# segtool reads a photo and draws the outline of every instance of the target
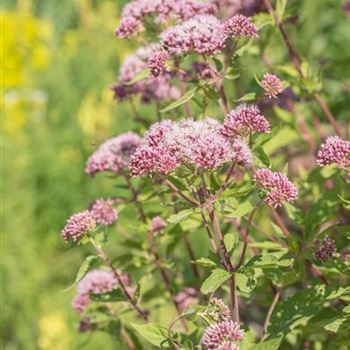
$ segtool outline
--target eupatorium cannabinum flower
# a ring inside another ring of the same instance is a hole
[[[171,78],[170,74],[164,71],[159,65],[160,61],[158,56],[157,61],[151,64],[154,73],[158,69],[162,69],[158,73],[157,77],[152,76],[141,80],[139,80],[132,84],[129,83],[140,73],[141,73],[148,68],[148,60],[156,53],[161,51],[161,47],[156,44],[151,44],[147,46],[137,49],[134,54],[128,56],[121,66],[119,76],[119,82],[112,85],[111,89],[114,91],[116,99],[121,101],[137,94],[141,94],[141,101],[144,103],[150,103],[152,100],[159,101],[170,99],[176,99],[181,96],[179,91],[171,82]]]
[[[86,234],[92,231],[96,228],[96,222],[91,215],[90,211],[86,210],[85,211],[74,214],[68,219],[66,224],[64,228],[62,229],[61,234],[62,237],[66,242],[69,241],[77,242]]]
[[[209,1],[207,2],[195,0],[134,0],[129,3],[123,8],[121,21],[118,28],[115,30],[117,35],[122,38],[130,37],[138,31],[142,25],[143,20],[151,15],[154,19],[154,23],[162,23],[170,19],[174,19],[178,21],[186,20],[200,14],[214,14],[217,10],[217,6],[215,2]]]
[[[224,32],[229,36],[234,36],[238,37],[245,36],[254,37],[258,37],[258,32],[256,27],[251,21],[249,18],[243,15],[235,15],[224,22],[223,27]]]
[[[241,104],[228,113],[226,116],[221,130],[222,134],[228,137],[234,137],[238,135],[246,136],[255,132],[264,132],[266,133],[270,131],[270,124],[266,118],[262,115],[258,108],[255,104],[249,105],[245,104]]]
[[[168,51],[170,55],[180,55],[192,52],[202,55],[213,55],[221,51],[224,47],[226,38],[227,38],[222,29],[222,24],[215,16],[209,15],[199,15],[180,24],[167,29],[160,35],[162,47]]]
[[[233,349],[239,350],[237,343],[242,340],[244,335],[243,331],[240,327],[239,323],[230,320],[213,324],[206,329],[201,341],[201,343],[203,350]]]
[[[112,272],[96,269],[95,269],[88,272],[85,276],[78,284],[77,288],[78,294],[88,294],[92,293],[97,294],[103,294],[112,291],[116,287],[118,283],[115,277]]]
[[[180,292],[175,295],[174,298],[175,303],[176,303],[181,311],[185,310],[185,309],[191,305],[199,304],[198,303],[198,294],[197,290],[193,288],[189,287],[185,288]]]
[[[323,261],[323,262],[331,260],[333,256],[336,251],[336,245],[334,240],[329,237],[325,237],[323,241],[316,240],[314,243],[314,247],[315,251],[314,252],[314,257],[316,260]]]
[[[155,216],[151,221],[150,225],[150,229],[152,233],[157,233],[163,230],[167,225],[166,222],[159,216]]]
[[[113,206],[114,201],[111,199],[98,199],[92,203],[90,207],[90,211],[92,216],[95,220],[97,224],[104,225],[110,225],[114,223],[118,218],[118,212]]]
[[[263,79],[260,83],[260,85],[264,90],[266,95],[270,98],[277,98],[278,95],[283,92],[284,88],[282,82],[276,75],[268,73],[264,74]]]
[[[169,58],[169,54],[165,51],[160,50],[155,52],[149,57],[148,62],[148,67],[151,73],[154,77],[158,77],[164,70],[165,64],[168,58]]]
[[[128,132],[108,140],[98,147],[98,148],[88,159],[85,171],[88,175],[93,175],[99,172],[105,171],[109,171],[117,173],[128,165],[131,156],[139,145],[141,141],[140,137],[136,134],[132,132]]]
[[[322,167],[327,165],[334,164],[339,168],[344,168],[350,166],[350,141],[344,140],[337,136],[329,136],[326,140],[321,146],[317,156],[317,164]]]
[[[223,300],[213,297],[209,300],[209,306],[213,309],[210,313],[210,317],[216,321],[216,322],[227,321],[231,319],[231,315],[229,307],[225,304]]]
[[[255,182],[259,184],[263,188],[267,191],[265,199],[266,203],[275,207],[275,208],[281,206],[285,202],[292,202],[297,198],[298,192],[297,188],[294,185],[284,174],[278,172],[274,172],[268,169],[259,169],[254,173],[254,178]]]
[[[252,163],[252,156],[248,146],[242,139],[227,139],[221,132],[222,125],[217,121],[211,118],[207,118],[199,121],[188,119],[176,122],[166,120],[152,125],[144,137],[145,144],[139,147],[132,157],[129,167],[133,175],[145,175],[159,172],[165,174],[169,173],[182,164],[193,165],[203,169],[211,169],[216,168],[227,162],[233,161],[240,165],[247,167]]]

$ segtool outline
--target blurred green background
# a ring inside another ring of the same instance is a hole
[[[114,102],[109,86],[117,78],[119,61],[128,53],[127,43],[117,40],[113,33],[118,21],[118,1],[65,0],[15,1],[3,1],[2,18],[2,32],[4,65],[2,106],[3,114],[3,192],[3,245],[2,274],[4,298],[2,318],[2,339],[5,349],[74,349],[81,346],[85,349],[96,349],[99,345],[106,349],[115,348],[107,335],[95,334],[85,345],[88,335],[77,335],[76,329],[78,320],[71,308],[71,299],[76,291],[62,292],[70,284],[83,258],[82,250],[70,250],[62,243],[59,232],[70,214],[85,207],[92,200],[111,192],[104,181],[92,180],[84,174],[85,161],[95,146],[105,139],[129,128],[126,108]]]
[[[80,249],[68,249],[62,242],[59,232],[70,214],[83,208],[96,197],[113,196],[113,186],[102,178],[90,179],[84,173],[85,161],[96,145],[107,138],[133,127],[127,105],[115,104],[108,86],[117,79],[119,62],[132,50],[131,43],[117,39],[114,34],[122,1],[110,0],[4,0],[2,12],[3,84],[1,104],[4,118],[2,123],[3,185],[2,229],[3,235],[2,279],[3,283],[2,339],[5,350],[24,349],[58,350],[63,349],[117,349],[110,337],[101,333],[90,334],[77,334],[77,319],[70,305],[75,291],[62,292],[71,282],[83,258],[84,251]],[[300,49],[313,63],[321,56],[325,61],[316,62],[324,67],[323,71],[328,83],[324,85],[333,110],[337,107],[341,119],[346,118],[345,102],[349,100],[349,85],[344,84],[344,80],[349,82],[349,70],[343,71],[349,61],[349,23],[341,10],[341,1],[324,0],[316,1],[293,2],[302,16],[296,37]],[[278,37],[273,40],[271,62],[283,60],[283,50]]]

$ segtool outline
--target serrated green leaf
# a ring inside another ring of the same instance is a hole
[[[193,98],[197,90],[197,88],[193,88],[185,93],[185,94],[175,101],[170,104],[166,107],[159,111],[162,113],[164,113],[174,109],[184,104]]]
[[[226,248],[228,252],[231,252],[234,248],[237,243],[238,239],[238,236],[236,234],[232,233],[226,233],[224,237],[224,243]]]
[[[286,7],[287,3],[287,0],[277,0],[276,5],[276,14],[279,21],[282,22],[283,20]]]
[[[195,261],[194,263],[201,266],[208,267],[217,267],[217,266],[216,262],[213,261],[207,258],[203,258],[205,257],[201,258],[200,258],[196,260]]]
[[[171,215],[167,220],[169,223],[174,224],[181,222],[187,219],[194,211],[193,209],[184,209],[178,213]]]
[[[222,269],[216,269],[214,270],[213,270],[209,277],[204,281],[201,287],[201,291],[203,294],[207,294],[215,292],[221,285],[231,277],[230,273]]]
[[[141,72],[135,75],[135,77],[129,81],[128,81],[123,84],[128,85],[132,85],[141,80],[148,78],[150,75],[150,71],[147,69],[146,69]]]
[[[254,208],[253,204],[249,201],[245,201],[245,202],[240,203],[237,207],[233,209],[231,208],[225,207],[225,214],[229,217],[239,218],[242,217],[252,211]]]
[[[256,99],[256,93],[252,92],[246,94],[240,98],[234,101],[237,102],[241,102],[252,101]]]
[[[97,263],[99,259],[98,256],[94,255],[90,255],[86,257],[80,267],[76,275],[74,283],[63,291],[67,291],[73,288],[87,273],[92,267],[96,266]]]
[[[155,323],[149,323],[147,324],[131,324],[131,326],[135,329],[137,333],[150,343],[155,346],[165,348],[169,348],[169,346],[167,338],[167,329]]]

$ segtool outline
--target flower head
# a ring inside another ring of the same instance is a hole
[[[165,221],[159,216],[155,216],[151,221],[150,225],[150,229],[152,233],[157,233],[163,230],[167,225]]]
[[[254,175],[254,181],[268,191],[265,198],[265,202],[270,205],[274,206],[275,208],[281,206],[285,202],[292,202],[297,198],[298,192],[297,188],[294,185],[284,174],[277,172],[273,172],[268,169],[258,169]]]
[[[249,18],[243,15],[235,15],[227,20],[223,25],[224,31],[228,36],[232,36],[239,37],[244,36],[255,37],[259,37],[258,32],[256,27],[251,21]]]
[[[158,77],[164,70],[165,64],[168,58],[169,58],[169,54],[165,51],[161,50],[155,52],[149,57],[148,62],[148,67],[151,73],[154,77]]]
[[[270,130],[270,124],[267,120],[261,113],[256,105],[241,104],[227,114],[224,121],[221,132],[224,136],[229,137],[234,137],[240,135],[245,136],[250,134],[254,132],[263,132],[268,133]]]
[[[85,210],[85,211],[74,214],[68,219],[66,224],[64,228],[62,229],[61,234],[62,237],[66,242],[70,240],[74,242],[78,241],[86,234],[96,228],[96,223],[91,214],[89,210]]]
[[[209,15],[199,15],[178,25],[176,25],[165,30],[160,37],[163,48],[168,51],[170,55],[180,55],[192,52],[202,55],[213,55],[221,51],[224,47],[226,39],[226,36],[222,29],[222,24],[215,16]]]
[[[329,237],[325,237],[323,241],[316,240],[314,243],[314,257],[315,259],[323,262],[331,260],[333,256],[336,251],[336,245],[334,240]]]
[[[317,164],[322,167],[327,165],[334,164],[339,168],[344,168],[350,166],[350,141],[344,140],[337,136],[329,136],[326,140],[321,146],[317,156]]]
[[[236,138],[238,139],[235,139],[231,142],[232,152],[233,155],[232,160],[239,165],[240,165],[247,168],[251,167],[251,166],[253,162],[253,158],[251,150],[246,142],[241,138]]]
[[[239,323],[230,320],[213,324],[206,329],[201,341],[201,344],[204,350],[233,349],[239,349],[237,345],[237,341],[241,341],[244,335],[243,331],[240,327]]]
[[[210,314],[210,316],[218,322],[225,321],[227,321],[231,319],[231,315],[229,307],[225,304],[223,300],[213,297],[209,300],[209,305],[213,310]]]
[[[118,28],[117,28],[115,32],[118,37],[122,38],[126,38],[130,37],[138,32],[141,26],[141,22],[137,19],[135,17],[129,16],[131,17],[124,17],[122,18]]]
[[[73,300],[72,305],[74,309],[77,313],[83,313],[90,304],[91,302],[91,300],[88,294],[78,294]]]
[[[193,288],[189,287],[185,288],[174,296],[174,300],[175,302],[178,306],[181,311],[185,310],[185,309],[191,305],[199,304],[198,303],[198,292]]]
[[[114,223],[118,218],[118,212],[113,206],[114,201],[111,199],[98,199],[92,203],[90,207],[90,211],[92,216],[95,220],[97,224],[104,225],[110,225]]]
[[[88,175],[93,175],[99,172],[106,171],[110,171],[116,173],[127,166],[131,156],[139,145],[141,141],[139,136],[132,132],[127,132],[104,142],[88,159],[85,171]]]
[[[95,294],[103,294],[112,291],[116,287],[118,283],[112,272],[96,269],[95,269],[88,272],[84,277],[78,284],[77,288],[78,294],[86,294],[88,295],[92,293]]]
[[[276,98],[279,94],[283,92],[284,88],[282,82],[276,75],[268,73],[265,73],[263,79],[260,83],[260,86],[265,90],[265,94],[270,98]]]

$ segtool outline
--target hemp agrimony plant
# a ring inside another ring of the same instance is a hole
[[[79,331],[84,332],[105,331],[113,335],[122,349],[200,349],[204,350],[275,349],[348,349],[350,324],[349,250],[345,247],[350,236],[349,191],[350,142],[345,139],[345,128],[335,119],[321,94],[317,76],[313,76],[306,62],[301,61],[284,27],[287,18],[286,1],[251,2],[250,7],[223,0],[134,0],[125,5],[116,34],[121,39],[130,39],[141,46],[121,64],[118,82],[111,86],[117,101],[129,104],[135,128],[102,143],[87,160],[86,173],[91,176],[110,173],[111,197],[94,201],[88,208],[71,216],[62,231],[63,240],[78,246],[90,244],[91,249],[76,277],[77,293],[72,305],[80,318]],[[264,45],[268,45],[267,31],[279,31],[281,43],[287,48],[289,70],[279,70],[271,65],[264,55]],[[319,148],[319,133],[300,115],[301,105],[308,110],[320,106],[332,131]],[[244,59],[252,55],[261,55],[264,74],[252,76],[243,68]],[[308,166],[300,170],[296,154],[301,151],[307,158]],[[283,140],[295,134],[297,142],[290,146]],[[252,18],[244,15],[247,11],[255,14]],[[246,86],[255,91],[243,91]]]

